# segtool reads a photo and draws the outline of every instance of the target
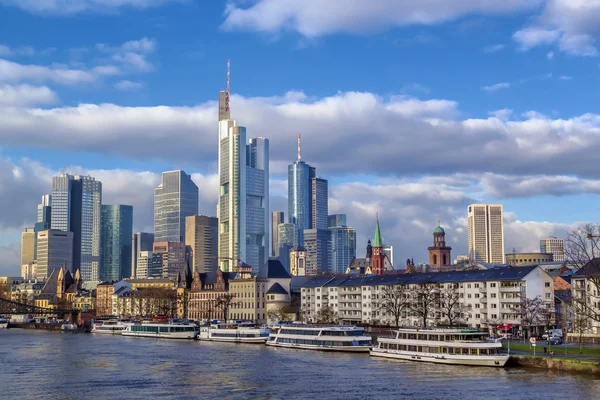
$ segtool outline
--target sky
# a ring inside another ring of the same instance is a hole
[[[504,204],[506,251],[539,251],[539,238],[562,235],[580,222],[597,222],[600,170],[594,166],[600,149],[600,59],[597,41],[600,37],[600,0],[342,0],[324,2],[319,0],[0,0],[0,275],[19,275],[20,232],[34,223],[40,197],[51,191],[51,177],[61,172],[91,175],[102,181],[104,204],[133,204],[135,231],[153,231],[153,188],[159,183],[161,171],[181,168],[192,175],[200,190],[199,213],[214,216],[217,197],[217,96],[226,86],[226,62],[231,59],[231,116],[247,129],[247,135],[269,137],[271,148],[271,211],[287,211],[287,165],[296,159],[296,134],[302,133],[302,157],[330,182],[329,213],[347,213],[348,224],[357,229],[357,256],[362,256],[379,214],[383,240],[395,247],[395,264],[401,266],[407,257],[424,263],[439,219],[455,256],[467,253],[467,204],[483,202]]]

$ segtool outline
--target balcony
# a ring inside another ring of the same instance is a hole
[[[488,299],[487,297],[483,296],[479,298],[479,301],[482,303],[487,303]]]
[[[517,298],[502,298],[499,300],[503,303],[519,303],[521,302],[521,298],[519,297],[515,297]]]
[[[360,311],[362,310],[361,307],[342,306],[341,306],[339,308],[338,306],[338,311]]]
[[[521,292],[521,286],[500,286],[499,290],[501,291],[499,292],[507,292],[514,293]]]
[[[487,289],[484,285],[484,287],[479,287],[478,289],[480,293],[487,293]]]

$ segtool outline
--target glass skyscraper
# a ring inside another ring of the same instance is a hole
[[[37,207],[37,222],[46,222],[49,224],[51,220],[51,195],[43,195],[41,203]]]
[[[131,272],[132,258],[132,249],[133,213],[133,207],[129,205],[102,205],[101,235],[102,253],[102,261],[100,271],[100,280],[105,281],[110,281],[119,280],[130,276]]]
[[[185,217],[198,214],[198,188],[189,175],[180,170],[173,171],[163,172],[162,177],[162,182],[155,188],[154,205],[154,242],[185,242]]]
[[[152,233],[139,232],[132,235],[132,259],[131,268],[129,276],[133,278],[138,277],[137,272],[137,262],[140,252],[145,251],[152,252],[154,240],[154,234]],[[162,266],[161,269],[162,272]]]
[[[316,177],[311,180],[312,187],[311,191],[312,199],[312,210],[311,215],[312,219],[311,228],[316,229],[328,229],[328,181],[324,179]]]
[[[329,229],[331,237],[330,239],[329,254],[329,267],[332,273],[345,273],[346,270],[351,260],[356,257],[356,232],[353,228],[346,226],[346,215],[344,214],[329,215]]]
[[[270,228],[269,203],[269,140],[261,137],[249,139],[249,143],[246,147],[247,157],[246,212],[246,257],[245,262],[253,267],[253,271],[257,272],[268,260]]]
[[[298,160],[288,166],[288,222],[296,225],[298,232],[298,241],[301,246],[304,242],[304,230],[312,228],[312,180],[315,176],[315,169],[302,160]]]

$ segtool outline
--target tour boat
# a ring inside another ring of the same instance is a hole
[[[100,334],[104,334],[121,335],[123,330],[131,323],[128,323],[116,320],[99,320],[93,322],[91,330],[92,333]]]
[[[395,338],[378,338],[378,346],[370,350],[370,355],[375,357],[446,364],[480,366],[503,367],[509,359],[508,355],[498,353],[502,346],[501,342],[491,342],[486,340],[489,334],[475,330],[451,329],[401,329],[394,331]]]
[[[197,337],[198,340],[202,340],[226,342],[247,343],[259,343],[264,344],[268,338],[271,330],[267,328],[257,328],[254,323],[246,322],[235,322],[231,323],[221,322],[217,323],[214,323],[209,326],[201,327]]]
[[[372,344],[371,337],[364,335],[364,329],[351,326],[329,326],[317,325],[291,324],[282,326],[277,330],[273,331],[266,342],[268,346],[314,350],[329,351],[358,352],[368,352]]]
[[[0,318],[0,329],[4,329],[8,328],[8,320],[4,318]]]
[[[198,326],[191,323],[174,322],[168,323],[145,323],[138,323],[128,324],[121,334],[125,336],[159,338],[178,339],[194,339],[198,332]]]

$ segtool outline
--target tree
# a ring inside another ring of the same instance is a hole
[[[338,318],[335,312],[330,306],[326,305],[324,305],[324,306],[320,308],[316,315],[317,323],[336,323],[338,322]]]
[[[276,321],[280,322],[290,322],[294,320],[292,316],[295,316],[297,310],[289,305],[281,305],[277,307],[270,310],[267,314],[270,319],[278,320]]]
[[[439,298],[439,292],[438,285],[433,283],[424,283],[415,286],[411,291],[410,296],[411,296],[410,309],[411,314],[421,320],[423,329],[427,327],[427,321],[432,311],[434,311]]]
[[[235,295],[227,293],[222,295],[217,299],[215,306],[215,308],[219,309],[223,311],[223,315],[225,319],[228,319],[228,313],[230,308],[232,304],[237,304],[233,302]]]
[[[520,313],[521,319],[521,326],[526,328],[527,336],[531,337],[532,328],[538,326],[543,325],[544,321],[544,315],[545,311],[544,302],[541,297],[537,297],[533,299],[530,299],[526,297],[522,297],[517,311]]]
[[[0,281],[0,298],[5,298],[3,299],[11,300],[11,290],[12,288],[10,284],[6,281],[2,281],[1,283]]]
[[[448,284],[440,290],[439,297],[438,310],[451,326],[461,321],[465,312],[467,311],[467,307],[460,302],[459,284]]]
[[[389,314],[394,318],[395,326],[398,327],[400,318],[406,313],[410,306],[410,292],[407,285],[385,285],[379,294],[379,297],[376,301],[376,306],[383,314]]]

